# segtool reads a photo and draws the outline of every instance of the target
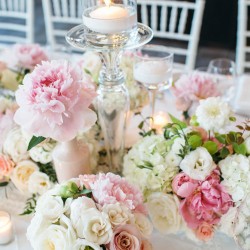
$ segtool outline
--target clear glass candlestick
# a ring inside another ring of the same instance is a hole
[[[136,0],[82,0],[83,12],[83,24],[73,28],[66,34],[66,40],[73,46],[79,49],[97,51],[102,59],[103,63],[103,67],[99,79],[98,97],[96,101],[99,120],[103,131],[107,153],[109,161],[109,171],[120,174],[122,173],[122,166],[124,150],[124,140],[126,116],[129,110],[129,95],[125,83],[124,77],[120,67],[121,54],[124,49],[134,49],[147,43],[152,39],[153,35],[152,30],[148,27],[142,24],[137,23],[137,7]]]

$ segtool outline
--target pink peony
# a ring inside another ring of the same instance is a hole
[[[182,75],[179,80],[177,80],[172,89],[174,96],[175,94],[176,100],[176,105],[178,109],[184,111],[188,110],[191,106],[193,102],[198,102],[199,100],[214,96],[219,96],[220,94],[216,87],[215,83],[212,78],[204,74],[200,74],[196,72],[186,75]]]
[[[113,236],[109,245],[109,249],[112,250],[125,250],[123,249],[130,250],[135,250],[150,249],[148,248],[144,248],[146,247],[145,243],[142,248],[142,238],[140,233],[136,227],[131,225],[124,225],[116,228],[113,234]]]
[[[213,237],[214,233],[213,225],[211,225],[205,222],[204,222],[202,223],[198,226],[198,227],[195,232],[196,237],[200,240],[207,242],[208,241]]]
[[[96,176],[96,180],[94,183],[92,182],[89,183],[92,190],[93,196],[97,203],[101,205],[110,204],[114,204],[118,202],[126,206],[131,210],[134,210],[138,212],[146,213],[145,208],[143,204],[143,198],[141,193],[138,188],[135,187],[128,183],[126,179],[112,173],[104,174],[101,173]],[[85,178],[84,176],[81,178]]]
[[[224,187],[220,183],[220,177],[218,172],[214,171],[205,181],[202,181],[195,191],[188,197],[181,201],[180,207],[180,211],[184,219],[187,223],[189,227],[193,229],[197,229],[197,228],[201,223],[206,222],[210,224],[216,224],[220,221],[220,217],[228,211],[233,204],[232,200],[230,196],[226,191]]]
[[[174,193],[183,198],[185,198],[192,194],[195,189],[196,189],[198,185],[198,181],[191,179],[188,175],[183,172],[181,172],[175,176],[172,182],[172,188]]]
[[[91,189],[91,185],[96,181],[96,175],[81,175],[79,176],[80,184],[85,186],[87,189]]]
[[[17,66],[23,68],[32,70],[36,65],[41,63],[43,61],[49,60],[46,54],[39,44],[17,44],[13,46],[13,52],[15,55],[17,61],[15,66]]]
[[[14,168],[14,164],[12,160],[7,156],[2,154],[0,154],[0,179],[3,179],[5,177],[9,177],[11,173]]]
[[[44,62],[36,67],[32,73],[25,76],[23,83],[16,92],[16,100],[19,107],[15,114],[14,119],[16,123],[29,133],[38,136],[49,137],[59,141],[68,141],[74,138],[79,130],[88,130],[96,121],[96,114],[88,108],[96,95],[94,87],[89,77],[85,75],[83,80],[81,70],[71,65],[66,61],[59,61]]]

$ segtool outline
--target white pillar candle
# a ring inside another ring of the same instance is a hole
[[[99,33],[108,34],[113,34],[132,29],[136,26],[137,22],[137,16],[135,12],[128,8],[123,5],[113,5],[107,6],[103,5],[101,6],[92,8],[85,11],[83,15],[83,24],[91,30]]]
[[[11,220],[10,216],[7,212],[3,211],[0,211],[0,244],[6,244],[10,242],[13,238],[13,229]]]
[[[166,62],[160,61],[155,61],[151,60],[153,61],[143,61],[135,65],[134,74],[134,76],[135,80],[144,84],[157,84],[164,83],[168,80],[171,75],[171,71],[168,66]]]

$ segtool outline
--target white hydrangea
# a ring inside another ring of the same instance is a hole
[[[235,155],[230,155],[223,160],[219,162],[219,166],[222,173],[223,180],[221,184],[224,185],[228,193],[231,195],[234,202],[237,202],[241,200],[245,197],[246,193],[249,192],[250,188],[249,189],[250,183],[250,159],[242,155],[233,154]]]
[[[215,131],[215,132],[220,131],[220,130],[225,128],[229,123],[230,122],[229,118],[230,118],[232,112],[230,106],[219,97],[212,97],[202,100],[200,100],[200,104],[196,110],[196,112],[197,120],[200,126],[206,130]]]
[[[126,176],[129,181],[138,186],[142,191],[146,197],[152,192],[158,191],[162,191],[171,192],[172,190],[171,183],[174,176],[178,173],[179,169],[176,164],[173,164],[173,162],[167,162],[166,157],[171,149],[172,142],[167,140],[161,135],[153,135],[144,138],[136,144],[131,149],[124,159],[124,176]]]

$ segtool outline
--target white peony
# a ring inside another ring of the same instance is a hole
[[[30,177],[28,180],[28,189],[30,193],[37,193],[40,195],[44,194],[44,193],[52,187],[52,184],[49,179],[48,175],[47,175],[44,173],[38,172],[40,171],[35,171]]]
[[[44,230],[41,234],[36,240],[35,246],[34,249],[37,250],[66,250],[73,249],[71,248],[75,245],[76,239],[76,237],[73,229],[70,224],[70,222],[68,218],[64,216],[61,220],[62,220],[59,225],[57,224],[52,224]]]
[[[63,214],[67,208],[66,205],[64,208],[64,203],[61,197],[48,194],[49,193],[46,193],[40,197],[37,202],[36,210],[36,214],[43,216],[44,219],[52,223],[54,223],[58,221],[59,219]]]
[[[146,204],[149,212],[149,214],[155,228],[161,233],[166,234],[173,233],[177,233],[182,227],[182,219],[180,215],[179,210],[178,198],[174,195],[166,194],[158,192],[159,193],[154,193],[149,196]]]
[[[130,221],[133,220],[133,216],[130,211],[127,207],[120,204],[120,203],[117,203],[113,204],[106,204],[103,206],[102,211],[108,215],[110,223],[111,223],[113,227],[126,224]]]
[[[150,221],[149,220],[144,214],[140,213],[135,213],[134,216],[135,220],[135,224],[143,236],[147,238],[152,234],[153,228],[153,227]]]
[[[111,225],[109,221],[108,215],[94,208],[91,208],[87,210],[82,214],[81,215],[81,223],[78,223],[77,228],[75,228],[78,237],[83,238],[87,239],[86,240],[100,245],[109,243],[112,237],[113,233]]]
[[[28,160],[24,160],[26,161],[20,161],[16,166],[12,172],[11,177],[10,177],[12,181],[19,191],[25,193],[29,191],[29,179],[31,175],[35,172],[39,171],[39,169],[38,165],[34,163],[35,162]]]
[[[242,155],[238,155],[236,154],[234,155],[230,155],[225,158],[225,159],[220,161],[218,165],[222,173],[223,180],[220,184],[224,185],[228,193],[231,195],[234,202],[237,202],[243,199],[249,190],[250,178],[250,159]]]
[[[8,154],[12,159],[15,163],[17,163],[23,160],[25,160],[29,158],[29,154],[27,150],[28,144],[25,139],[22,133],[21,128],[17,127],[16,127],[9,131],[3,144],[3,149],[4,153]]]
[[[199,147],[192,151],[184,157],[180,164],[180,168],[189,176],[193,179],[195,180],[199,180],[203,181],[216,167],[211,156],[207,150],[208,149],[201,147]]]
[[[219,97],[212,97],[202,100],[200,100],[200,104],[196,110],[197,121],[201,127],[208,131],[209,130],[217,132],[221,129],[224,129],[226,125],[230,122],[229,118],[230,118],[232,112],[230,106]]]

